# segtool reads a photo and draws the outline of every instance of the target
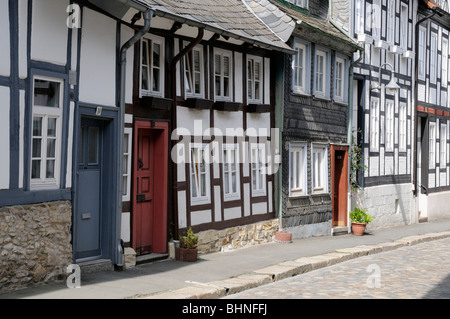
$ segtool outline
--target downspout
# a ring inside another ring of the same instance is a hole
[[[118,230],[121,223],[122,203],[123,183],[121,182],[123,169],[123,149],[124,147],[123,142],[125,118],[125,103],[126,81],[126,76],[127,50],[143,37],[150,29],[152,16],[153,16],[153,10],[149,9],[144,12],[144,27],[139,31],[120,48],[120,72],[119,97],[120,119],[119,151],[119,171],[117,172],[118,188],[118,217],[116,225]],[[118,252],[117,259],[117,266],[123,266],[123,249],[119,238],[117,241],[117,248]]]
[[[171,87],[171,93],[173,101],[172,110],[172,127],[174,130],[177,126],[177,118],[176,114],[177,102],[177,94],[176,79],[177,81],[176,67],[179,61],[187,54],[197,45],[200,43],[203,38],[204,34],[204,28],[198,28],[198,34],[196,38],[187,46],[178,53],[172,60],[170,65],[171,79],[172,80]],[[174,207],[173,205],[174,219],[174,238],[179,238],[178,218],[177,205],[177,168],[174,164],[172,171],[172,179],[173,199]]]
[[[416,22],[415,27],[415,48],[416,52],[414,65],[415,65],[414,90],[414,123],[415,127],[414,134],[414,156],[413,163],[414,161],[413,168],[413,187],[414,185],[413,195],[417,197],[418,193],[418,189],[417,180],[417,149],[418,127],[417,125],[418,121],[418,114],[417,110],[418,96],[418,58],[419,54],[418,50],[419,44],[419,36],[418,38],[420,24],[429,19],[433,17],[437,12],[433,7],[433,12],[429,15],[423,18]]]

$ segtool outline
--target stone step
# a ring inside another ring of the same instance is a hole
[[[348,227],[344,226],[336,226],[332,228],[332,232],[333,236],[345,235],[349,233],[348,231]]]
[[[78,263],[78,267],[79,265],[81,269],[81,274],[93,273],[97,272],[106,271],[112,271],[114,270],[114,266],[111,260],[107,259],[99,259],[95,260]]]
[[[137,256],[136,257],[136,265],[152,262],[165,259],[168,258],[169,254],[167,253],[162,254],[156,253],[153,253],[149,254]]]

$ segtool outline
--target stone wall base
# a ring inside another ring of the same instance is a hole
[[[72,262],[71,227],[71,213],[72,209],[70,201],[60,201],[58,202],[43,203],[31,205],[6,207],[0,208],[0,292],[11,291],[54,281],[67,280],[66,269]]]
[[[198,249],[199,253],[207,253],[225,251],[245,247],[274,241],[275,234],[279,229],[279,219],[273,219],[271,220],[245,225],[227,228],[222,230],[210,230],[199,232],[197,235],[199,236]]]

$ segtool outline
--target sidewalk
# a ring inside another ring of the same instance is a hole
[[[27,289],[0,295],[0,299],[18,299],[22,298],[43,299],[112,299],[135,298],[179,299],[192,298],[218,298],[271,282],[361,256],[394,249],[427,241],[450,237],[450,219],[370,231],[363,236],[345,235],[307,238],[295,240],[291,243],[273,243],[239,249],[233,251],[200,255],[198,261],[193,263],[176,261],[169,259],[141,265],[122,271],[109,271],[82,275],[80,289],[68,289],[65,282]]]

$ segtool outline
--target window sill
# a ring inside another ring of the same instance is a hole
[[[141,97],[142,105],[145,107],[164,110],[170,110],[172,106],[173,102],[173,100],[154,96],[143,96]]]
[[[248,104],[247,107],[247,112],[254,113],[265,113],[270,112],[270,108],[272,107],[268,104]]]
[[[264,190],[252,190],[252,197],[257,197],[266,196],[266,191]]]
[[[210,109],[212,106],[214,102],[212,100],[208,100],[200,98],[186,98],[186,106],[190,108],[199,109]]]
[[[240,103],[228,101],[216,101],[214,104],[214,109],[218,111],[230,111],[228,112],[237,111],[241,111],[242,109],[242,104]]]
[[[210,198],[209,197],[206,197],[202,198],[191,198],[191,206],[205,205],[210,204],[211,204]]]
[[[329,102],[332,100],[329,97],[320,95],[314,95],[313,98],[313,100],[317,100]]]

